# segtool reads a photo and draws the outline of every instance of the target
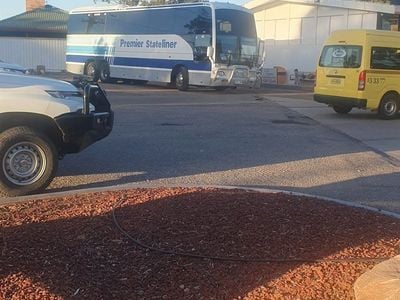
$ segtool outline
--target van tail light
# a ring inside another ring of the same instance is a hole
[[[363,91],[365,89],[366,77],[366,71],[364,70],[359,73],[358,89],[359,91]]]

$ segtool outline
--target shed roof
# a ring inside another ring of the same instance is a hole
[[[290,3],[307,5],[320,6],[339,8],[343,8],[366,11],[371,12],[377,12],[382,13],[395,14],[399,12],[399,6],[388,3],[383,3],[373,2],[354,0],[349,1],[347,0],[251,0],[243,5],[254,12],[261,10],[286,3]],[[392,2],[395,3],[397,0]]]
[[[50,5],[45,5],[44,7],[32,10],[0,21],[0,36],[14,36],[35,37],[65,37],[67,32],[67,25],[69,16],[68,12]]]

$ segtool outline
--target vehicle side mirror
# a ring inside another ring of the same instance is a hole
[[[212,56],[213,58],[214,52],[214,48],[212,46],[208,46],[207,49],[207,57],[211,58]]]
[[[265,42],[260,39],[258,39],[258,56],[257,63],[258,67],[261,67],[263,65],[265,56]]]

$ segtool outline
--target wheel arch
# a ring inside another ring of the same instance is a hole
[[[381,106],[382,102],[385,97],[389,95],[393,95],[399,99],[399,105],[400,103],[400,94],[397,90],[393,89],[389,89],[391,90],[388,90],[384,93],[382,94],[380,98],[378,98],[378,102],[376,108],[372,110],[374,111],[378,111]]]
[[[58,127],[55,121],[50,117],[44,115],[32,113],[18,112],[9,112],[5,113],[0,113],[0,133],[6,130],[14,127],[25,126],[44,133],[49,138],[50,138],[59,151],[62,145],[62,132]]]
[[[387,91],[381,96],[379,104],[383,101],[381,100],[388,95],[393,95],[399,98],[400,100],[400,93],[398,91],[394,90],[390,90],[388,91]]]

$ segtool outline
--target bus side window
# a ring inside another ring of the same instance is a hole
[[[211,12],[210,8],[197,7],[195,8],[183,8],[177,9],[174,13],[175,24],[174,25],[174,32],[179,35],[192,47],[194,60],[197,61],[208,61],[207,52],[207,47],[211,45],[211,39],[212,25]]]
[[[84,22],[86,21],[87,23],[87,28],[86,33],[91,34],[102,34],[104,33],[105,23],[105,15],[104,13],[102,14],[89,14]]]

